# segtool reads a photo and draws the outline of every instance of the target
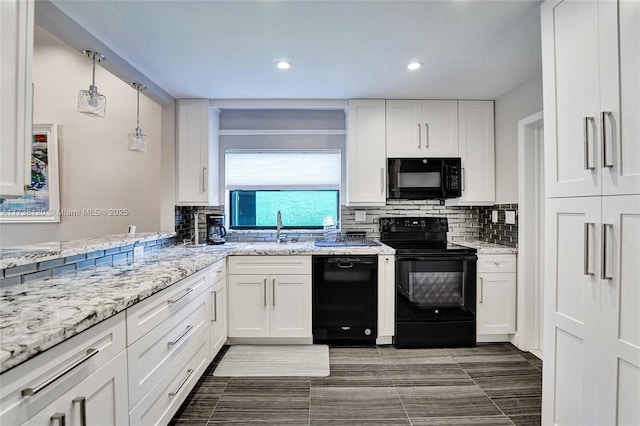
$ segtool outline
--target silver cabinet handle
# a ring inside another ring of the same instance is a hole
[[[263,290],[264,306],[267,306],[267,292],[266,288],[267,278],[265,278],[263,282]]]
[[[430,136],[429,131],[429,124],[427,123],[425,123],[425,133],[426,137],[425,146],[426,149],[429,149]]]
[[[590,122],[593,122],[595,120],[594,117],[584,117],[584,170],[594,170],[594,166],[590,165],[589,156],[590,147],[589,140],[589,128]]]
[[[26,398],[30,397],[35,395],[74,369],[87,361],[99,353],[98,349],[91,348],[86,350],[86,354],[81,358],[70,365],[53,377],[49,379],[37,386],[33,388],[26,388],[21,391],[21,395]]]
[[[480,292],[479,303],[483,303],[483,286],[484,284],[483,277],[479,277],[480,281]]]
[[[602,254],[601,279],[606,280],[611,280],[614,278],[608,274],[607,271],[607,228],[613,228],[613,224],[606,224],[602,223]]]
[[[217,304],[217,291],[213,291],[213,295],[214,299],[213,303],[214,311],[214,317],[212,320],[212,322],[217,322],[217,313],[218,309]]]
[[[384,172],[384,168],[380,168],[380,172],[381,194],[384,194],[385,190],[385,185]]]
[[[462,173],[461,186],[462,186],[461,191],[465,191],[465,168],[461,168]]]
[[[275,278],[273,278],[272,281],[272,303],[274,307],[276,305],[276,301],[275,284]]]
[[[80,407],[80,426],[87,426],[86,415],[86,398],[84,397],[77,397],[72,400],[73,405],[74,404],[79,403]]]
[[[183,333],[180,334],[177,338],[172,341],[170,341],[167,343],[169,348],[175,345],[191,331],[194,327],[193,325],[188,325]]]
[[[207,191],[206,185],[207,179],[207,167],[203,167],[202,170],[202,191],[205,192]]]
[[[173,397],[177,395],[189,379],[193,373],[194,371],[194,369],[188,369],[187,371],[187,375],[175,391],[168,393],[169,397]]]
[[[421,149],[421,125],[422,124],[418,123],[419,136],[418,141],[418,149]]]
[[[174,299],[170,299],[166,302],[170,305],[174,304],[181,299],[186,296],[191,292],[194,290],[191,288],[187,288],[183,294],[178,297]]]
[[[65,414],[63,413],[56,413],[52,415],[50,419],[51,421],[51,423],[55,422],[59,422],[57,426],[65,426],[66,422],[65,421]]]
[[[590,234],[589,230],[591,226],[595,226],[595,223],[586,222],[584,225],[584,275],[594,275],[594,272],[591,272],[589,268],[590,241],[589,234]]]
[[[613,168],[614,164],[608,162],[607,153],[607,140],[606,133],[607,135],[606,129],[607,117],[612,117],[612,111],[603,111],[601,114],[601,121],[602,143],[602,168]]]

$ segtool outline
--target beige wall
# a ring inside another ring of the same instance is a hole
[[[518,121],[542,110],[542,73],[495,100],[495,131],[496,189],[496,204],[518,203],[518,131],[517,127]]]
[[[143,95],[140,99],[140,126],[148,137],[149,147],[146,153],[127,151],[127,135],[136,128],[136,91],[127,84],[100,67],[96,66],[96,84],[99,91],[108,98],[105,118],[88,117],[76,111],[77,96],[80,89],[87,89],[91,81],[91,60],[36,25],[33,68],[34,92],[34,123],[54,123],[58,124],[60,184],[60,204],[62,209],[128,209],[128,216],[73,217],[64,215],[58,224],[0,224],[1,245],[5,247],[40,242],[72,239],[112,234],[125,233],[129,224],[136,225],[139,232],[164,230],[173,230],[173,137],[169,134],[161,144],[163,108]],[[173,128],[173,106],[167,106],[164,114],[169,120],[164,126],[169,133]],[[161,173],[163,166],[172,169],[168,176]],[[161,149],[169,150],[162,155]]]

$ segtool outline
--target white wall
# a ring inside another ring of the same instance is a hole
[[[167,137],[161,145],[162,119],[162,107],[143,95],[140,99],[140,126],[148,137],[149,147],[146,153],[127,151],[127,135],[136,128],[136,91],[127,84],[100,67],[96,66],[96,84],[99,91],[108,98],[105,118],[88,117],[76,111],[77,96],[80,89],[87,90],[91,80],[91,60],[62,42],[50,33],[36,26],[33,68],[34,92],[34,123],[58,123],[60,184],[60,204],[62,209],[127,208],[129,212],[128,216],[72,217],[63,215],[59,224],[1,224],[1,247],[40,242],[72,239],[112,234],[124,233],[130,224],[136,225],[139,232],[165,230],[173,230],[173,189],[171,181],[173,177],[173,151],[162,155],[161,148],[172,149],[173,137]],[[165,108],[170,121],[165,126],[170,132],[173,126],[170,106]],[[163,176],[161,161],[170,166],[170,177]],[[162,179],[172,187],[163,189]]]
[[[542,73],[495,100],[495,129],[496,183],[496,204],[518,203],[518,172],[517,168],[518,158],[518,133],[517,124],[520,119],[527,117],[542,110]]]

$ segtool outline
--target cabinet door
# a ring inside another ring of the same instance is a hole
[[[422,101],[418,100],[386,100],[386,147],[387,157],[391,158],[398,157],[420,157],[425,156],[423,149],[424,132],[422,116]]]
[[[495,203],[495,162],[494,107],[492,101],[459,101],[459,135],[460,153],[462,165],[462,195],[459,202],[465,204],[484,203]]]
[[[32,127],[32,80],[31,76],[33,48],[34,0],[2,0],[0,4],[0,26],[2,33],[0,40],[0,49],[2,53],[2,79],[0,86],[0,198],[10,198],[24,195],[24,185],[31,181],[30,170]]]
[[[640,193],[640,119],[640,35],[640,1],[601,1],[598,6],[599,13],[600,57],[601,135],[602,139],[601,146],[606,156],[602,170],[602,191],[603,195],[636,194]]]
[[[606,249],[602,257],[603,267],[600,276],[605,278],[600,283],[601,288],[600,321],[603,339],[599,347],[601,360],[597,370],[600,381],[598,401],[599,411],[598,424],[640,425],[640,334],[640,312],[638,308],[640,304],[640,241],[640,196],[636,196],[602,197],[602,224],[604,231],[602,247]]]
[[[546,2],[542,8],[542,37],[544,96],[546,197],[599,195],[601,175],[598,123],[600,114],[599,98],[598,3],[593,1]]]
[[[348,114],[347,163],[347,184],[346,205],[384,205],[386,201],[386,181],[385,100],[350,100]]]
[[[227,302],[226,281],[221,281],[215,285],[211,291],[211,299],[210,303],[212,312],[211,313],[210,342],[211,346],[210,357],[212,360],[227,340]]]
[[[441,100],[425,100],[422,104],[421,138],[422,136],[421,151],[423,156],[432,157],[457,157],[459,152],[458,127],[458,108],[457,101]]]
[[[72,426],[92,425],[117,426],[127,425],[129,420],[128,415],[127,380],[126,374],[127,368],[126,352],[123,351],[103,366],[73,388],[56,401],[26,422],[25,425],[37,425],[56,426],[65,424]],[[84,410],[86,421],[80,419]],[[60,419],[64,416],[64,423],[55,418]]]
[[[228,331],[229,337],[266,337],[270,336],[270,312],[271,292],[267,291],[269,276],[265,275],[229,275],[228,279],[229,291],[229,308],[228,313],[229,327]]]
[[[585,425],[596,424],[596,410],[600,403],[597,397],[597,378],[601,369],[597,358],[598,346],[599,299],[602,285],[599,276],[600,234],[598,225],[600,221],[600,197],[578,197],[559,199],[546,199],[545,237],[544,344],[545,349],[543,379],[542,424],[574,425]]]
[[[216,134],[218,127],[218,114],[210,108],[208,99],[178,99],[177,104],[177,149],[176,196],[178,204],[197,205],[218,205],[218,155]]]
[[[515,329],[516,315],[515,311],[516,305],[516,274],[512,273],[489,273],[485,274],[478,274],[477,287],[477,335],[492,334],[508,334],[515,333]]]
[[[395,285],[395,257],[392,255],[386,255],[384,256],[378,256],[378,338],[385,336],[392,337],[395,333],[395,296],[396,292]],[[390,341],[386,342],[376,342],[382,344],[392,343]]]
[[[271,294],[269,298],[271,305],[271,337],[312,337],[311,326],[312,315],[311,308],[312,303],[311,284],[311,275],[274,275],[269,278],[268,286],[270,290]]]

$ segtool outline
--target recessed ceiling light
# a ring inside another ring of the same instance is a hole
[[[422,67],[423,63],[418,61],[412,61],[414,62],[410,62],[407,66],[407,69],[412,70],[416,70]]]
[[[276,66],[280,69],[286,70],[287,69],[291,68],[292,64],[291,62],[284,60],[280,60],[276,62]]]

